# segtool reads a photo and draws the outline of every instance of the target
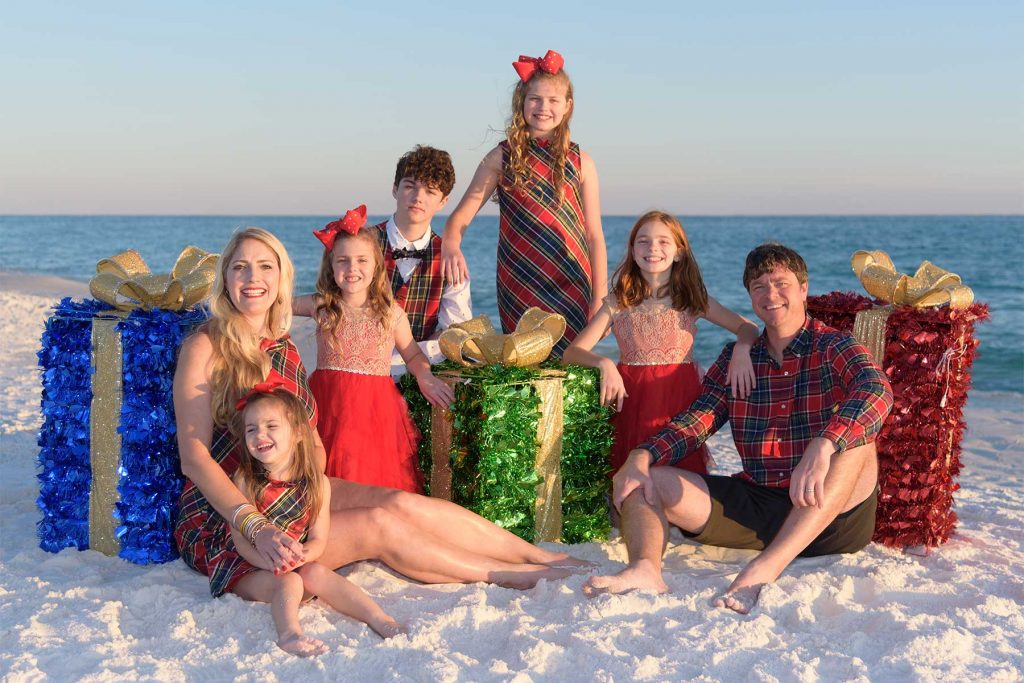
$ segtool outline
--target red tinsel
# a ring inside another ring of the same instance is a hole
[[[959,487],[961,441],[966,424],[962,416],[970,384],[970,371],[978,342],[974,335],[974,324],[990,317],[987,304],[975,303],[966,309],[897,307],[887,319],[883,368],[893,386],[894,408],[877,439],[880,493],[874,540],[890,546],[937,546],[949,539],[958,519],[952,508],[954,493]],[[856,293],[835,292],[808,298],[808,314],[839,330],[852,332],[856,312],[884,303]]]

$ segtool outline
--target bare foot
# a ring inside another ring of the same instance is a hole
[[[399,623],[389,616],[382,619],[369,622],[368,624],[377,634],[386,639],[399,635],[408,633],[408,629],[403,625]]]
[[[522,570],[501,571],[489,572],[488,581],[503,587],[523,590],[532,588],[542,579],[552,580],[563,579],[569,576],[573,573],[566,569],[541,565],[520,565],[526,568]]]
[[[734,588],[730,587],[726,592],[714,600],[714,606],[721,608],[728,608],[740,614],[748,614],[752,608],[756,605],[761,589],[766,584],[757,584],[755,585],[745,586]]]
[[[306,657],[322,655],[328,651],[327,646],[320,640],[306,636],[301,633],[287,633],[281,635],[276,643],[282,650],[301,657]]]
[[[759,555],[746,565],[740,572],[726,591],[714,601],[715,606],[731,609],[741,614],[748,614],[756,604],[762,588],[765,584],[774,582],[781,573],[781,569],[775,567],[770,563],[763,560],[764,555]]]
[[[659,593],[668,593],[668,587],[662,579],[660,568],[648,562],[641,561],[634,565],[631,565],[617,574],[592,576],[584,583],[582,589],[585,595],[591,598],[601,594],[621,594],[636,590],[649,590]]]

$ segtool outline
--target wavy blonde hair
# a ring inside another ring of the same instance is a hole
[[[651,287],[644,278],[634,254],[634,243],[639,229],[648,222],[657,221],[668,227],[679,251],[679,261],[672,263],[668,287],[673,309],[699,315],[706,313],[708,302],[708,296],[699,267],[693,255],[683,226],[677,218],[665,212],[655,210],[646,213],[638,218],[629,235],[627,251],[623,260],[614,273],[613,293],[619,306],[623,308],[637,305],[652,295]]]
[[[336,349],[338,343],[336,331],[345,314],[343,303],[343,294],[335,279],[333,262],[334,250],[338,245],[350,240],[358,240],[369,244],[375,260],[373,273],[367,294],[367,302],[372,312],[384,329],[389,329],[392,321],[391,313],[394,301],[384,263],[384,256],[377,238],[370,232],[370,228],[362,228],[354,235],[339,230],[332,250],[324,250],[316,284],[317,293],[314,317],[321,332],[330,346]]]
[[[523,112],[530,85],[543,81],[551,81],[565,87],[568,106],[565,116],[552,134],[550,148],[554,159],[552,180],[556,193],[556,200],[559,207],[565,200],[565,164],[570,145],[570,123],[574,109],[573,88],[570,78],[564,70],[552,75],[538,68],[528,81],[521,81],[516,84],[512,98],[512,112],[506,128],[506,137],[509,144],[509,158],[502,182],[502,187],[507,191],[518,189],[525,190],[534,182],[534,172],[528,161],[528,152],[530,140],[529,130]]]
[[[290,329],[292,317],[291,307],[294,279],[294,268],[284,246],[276,236],[260,227],[246,227],[235,232],[222,251],[209,302],[212,316],[206,328],[213,346],[211,381],[211,406],[215,426],[227,427],[235,411],[234,404],[249,388],[264,380],[270,370],[270,359],[260,348],[260,338],[240,313],[232,301],[226,285],[228,270],[234,254],[244,240],[256,240],[268,247],[277,257],[279,272],[278,294],[267,313],[267,327],[275,338]]]
[[[269,480],[262,464],[250,453],[245,445],[245,415],[252,406],[264,401],[273,401],[281,407],[296,437],[292,455],[292,481],[296,482],[300,491],[300,503],[305,511],[309,512],[309,526],[316,520],[323,501],[321,481],[322,473],[317,466],[314,448],[314,435],[304,404],[293,394],[281,388],[271,393],[255,395],[249,399],[243,411],[237,411],[233,417],[231,425],[232,434],[243,446],[236,475],[240,480],[240,490],[254,503],[260,500]]]

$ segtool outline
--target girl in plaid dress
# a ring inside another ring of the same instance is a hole
[[[318,430],[327,452],[326,475],[363,484],[394,488],[417,493],[422,492],[422,474],[418,466],[417,451],[420,435],[391,377],[391,358],[396,346],[427,400],[434,404],[448,406],[454,396],[451,388],[432,375],[429,363],[412,336],[409,320],[403,309],[394,302],[382,252],[373,228],[365,228],[366,210],[363,205],[314,233],[325,246],[317,283],[317,295],[296,297],[292,306],[297,315],[312,315],[317,321],[317,368],[310,377],[310,386],[320,411]]]
[[[244,443],[245,447],[233,480],[257,511],[303,546],[306,562],[294,571],[278,573],[260,569],[249,562],[249,558],[259,562],[254,546],[246,536],[261,523],[257,514],[247,513],[231,531],[231,540],[239,555],[238,561],[220,568],[230,576],[233,592],[245,599],[270,603],[279,645],[285,651],[302,656],[323,654],[328,649],[322,641],[305,635],[299,623],[298,612],[303,595],[313,595],[340,612],[367,624],[385,639],[405,630],[357,586],[317,561],[326,547],[330,522],[330,484],[318,468],[313,453],[314,436],[301,401],[283,388],[286,381],[271,370],[271,376],[239,401],[233,432]]]
[[[520,57],[513,65],[521,79],[514,89],[511,113],[504,140],[483,158],[464,196],[446,224],[442,247],[442,275],[457,284],[469,273],[461,248],[462,235],[480,208],[497,192],[500,212],[497,264],[497,296],[502,328],[511,333],[525,311],[533,306],[565,316],[568,327],[552,353],[558,358],[598,309],[607,291],[607,257],[601,221],[597,170],[593,160],[570,139],[569,124],[574,109],[572,84],[564,69],[562,56],[550,50],[543,58]]]

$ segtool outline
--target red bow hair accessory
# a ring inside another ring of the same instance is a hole
[[[361,205],[347,212],[343,217],[329,223],[321,230],[313,231],[314,236],[329,250],[333,248],[338,232],[343,231],[354,235],[366,224],[367,210],[365,205]]]
[[[263,394],[269,395],[274,393],[278,388],[287,387],[287,380],[272,367],[266,379],[266,380],[255,385],[247,394],[237,401],[235,407],[238,412],[245,408],[248,402],[258,395]]]
[[[524,83],[531,78],[538,68],[547,73],[552,74],[558,73],[564,67],[564,58],[558,53],[552,50],[548,50],[546,54],[540,58],[535,58],[521,55],[517,61],[512,65]]]

